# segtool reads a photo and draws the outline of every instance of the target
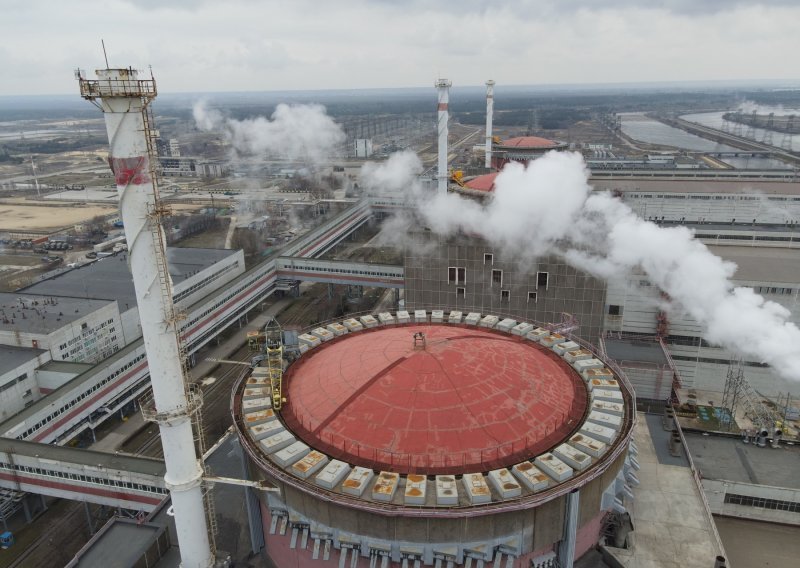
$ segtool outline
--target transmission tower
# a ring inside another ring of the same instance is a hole
[[[762,402],[760,397],[748,382],[745,376],[741,359],[732,359],[729,364],[723,397],[722,407],[730,412],[728,416],[723,415],[720,420],[721,427],[730,431],[736,423],[735,418],[737,409],[743,405],[745,412],[744,416],[750,419],[756,429],[772,430],[780,420],[780,416]]]
[[[773,137],[774,119],[774,111],[768,115],[765,127],[764,132],[762,139],[762,143],[772,145],[773,141]]]
[[[747,124],[747,128],[745,132],[744,137],[748,138],[755,139],[755,131],[754,129],[756,124],[757,118],[757,112],[758,111],[754,110]]]
[[[742,121],[743,119],[741,110],[737,110],[734,116],[732,134],[741,137],[742,135]]]
[[[788,116],[785,126],[785,129],[781,143],[781,148],[790,152],[793,151],[793,135],[795,115],[793,114]]]

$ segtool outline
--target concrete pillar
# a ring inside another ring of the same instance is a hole
[[[29,525],[31,523],[33,519],[31,513],[30,508],[28,504],[28,499],[27,494],[23,499],[22,501],[24,514],[26,519],[26,521]]]
[[[564,534],[560,544],[558,554],[561,568],[573,568],[574,564],[577,535],[577,529],[579,513],[579,490],[575,489],[566,496],[565,503]]]
[[[84,501],[85,515],[86,515],[87,525],[89,529],[89,534],[92,535],[95,533],[93,525],[90,511],[88,502]]]

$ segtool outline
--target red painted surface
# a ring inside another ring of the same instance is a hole
[[[487,174],[481,175],[465,182],[466,187],[470,189],[489,192],[494,191],[494,183],[499,171]]]
[[[145,155],[140,157],[122,158],[109,157],[109,164],[114,174],[117,186],[138,185],[146,184],[151,182],[149,171],[149,160]]]
[[[282,414],[289,428],[311,445],[336,458],[373,468],[403,472],[456,473],[468,469],[484,470],[510,465],[553,448],[576,428],[586,408],[586,390],[580,377],[556,354],[535,344],[507,334],[476,327],[414,324],[379,328],[342,336],[311,351],[292,366],[286,374],[287,403]],[[416,331],[425,332],[427,345],[424,350],[414,350],[412,338]]]
[[[510,147],[523,149],[528,148],[543,149],[559,147],[562,144],[556,141],[540,137],[532,136],[524,136],[520,137],[516,137],[502,141],[498,146],[503,148]]]
[[[152,497],[127,493],[118,490],[98,488],[86,483],[71,484],[26,476],[23,472],[13,476],[11,473],[0,472],[0,479],[17,483],[30,485],[40,487],[45,487],[60,491],[79,494],[99,496],[117,500],[133,502],[157,506],[164,498]]]
[[[603,517],[606,515],[607,511],[601,510],[598,514],[587,523],[581,527],[579,527],[577,532],[575,558],[580,558],[589,550],[597,545],[599,540]]]
[[[448,110],[448,103],[439,103],[438,106],[438,111],[444,111]]]

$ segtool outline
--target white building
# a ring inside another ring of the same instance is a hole
[[[52,360],[95,363],[113,354],[124,346],[121,318],[116,302],[87,298],[42,296],[25,293],[0,293],[0,344],[10,346],[49,350]]]
[[[35,375],[36,368],[50,360],[50,351],[43,349],[0,345],[0,419],[4,420],[32,404],[42,396],[38,388]]]
[[[355,157],[360,158],[368,158],[372,156],[373,152],[372,139],[354,139],[354,153]]]

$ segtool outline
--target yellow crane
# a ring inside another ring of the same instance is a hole
[[[264,331],[265,341],[265,352],[266,358],[262,363],[267,369],[270,382],[272,401],[272,408],[276,411],[280,410],[284,401],[282,394],[283,354],[283,345],[282,330],[276,319],[272,318],[267,324]]]

